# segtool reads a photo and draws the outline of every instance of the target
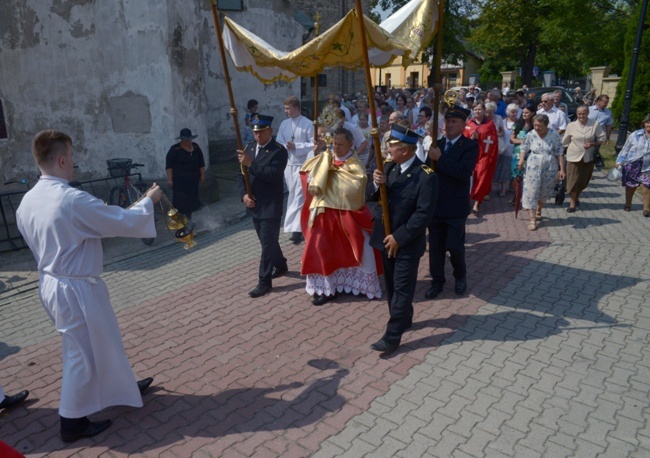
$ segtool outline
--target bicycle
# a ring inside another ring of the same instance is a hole
[[[112,188],[109,194],[109,204],[119,206],[126,209],[139,200],[149,187],[148,183],[142,182],[141,175],[138,171],[138,167],[144,167],[145,164],[133,163],[131,159],[125,158],[107,159],[108,170],[111,178],[123,178],[124,182]],[[155,238],[141,238],[142,242],[149,247],[155,242]],[[137,172],[138,179],[135,183],[131,180],[132,170]]]

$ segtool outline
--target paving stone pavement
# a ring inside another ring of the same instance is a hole
[[[186,252],[178,244],[162,243],[148,250],[129,251],[108,259],[104,279],[108,285],[135,375],[156,377],[142,409],[118,407],[99,412],[94,418],[112,418],[115,424],[100,436],[68,445],[59,441],[57,412],[61,370],[60,341],[41,308],[33,281],[0,294],[0,380],[7,392],[30,388],[31,400],[22,407],[0,413],[0,437],[28,456],[76,457],[119,456],[168,457],[471,457],[650,456],[649,398],[650,380],[648,291],[650,276],[646,268],[650,249],[646,240],[650,221],[642,217],[640,200],[629,214],[622,211],[622,189],[597,173],[575,214],[549,205],[539,231],[529,233],[525,214],[515,220],[508,200],[494,196],[484,204],[484,216],[468,220],[469,293],[464,297],[454,297],[451,285],[435,302],[423,299],[428,284],[426,257],[421,264],[415,300],[416,319],[397,353],[382,358],[368,348],[382,334],[387,317],[386,301],[341,295],[335,302],[318,308],[310,305],[299,271],[301,248],[282,240],[291,273],[275,281],[273,293],[255,301],[246,295],[256,282],[259,246],[249,219],[200,234],[198,248]],[[29,278],[29,271],[10,271],[3,261],[2,275]],[[235,205],[220,210],[230,216]]]

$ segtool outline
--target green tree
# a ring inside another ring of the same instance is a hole
[[[645,115],[650,112],[650,30],[648,27],[648,19],[646,16],[645,21],[645,30],[643,35],[638,57],[629,118],[628,130],[636,130],[640,125]],[[626,93],[632,57],[632,53],[635,42],[637,29],[641,11],[640,1],[635,12],[632,16],[627,27],[625,35],[625,45],[624,50],[625,66],[620,80],[617,87],[616,96],[612,105],[612,110],[615,120],[619,119],[623,109],[625,93]]]
[[[568,77],[586,75],[590,66],[608,64],[615,71],[620,71],[622,67],[620,48],[624,26],[629,19],[630,6],[639,0],[587,0],[579,3],[574,0],[531,0],[524,2],[517,0],[481,0],[479,14],[473,21],[474,28],[469,38],[470,43],[483,55],[490,67],[507,70],[521,66],[523,83],[531,85],[534,66],[555,70],[559,76]]]

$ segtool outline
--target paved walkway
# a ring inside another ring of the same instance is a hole
[[[299,271],[301,249],[282,240],[291,273],[275,282],[273,293],[255,301],[246,294],[255,284],[260,248],[249,219],[203,233],[191,252],[172,242],[108,257],[104,278],[110,290],[130,360],[138,377],[155,376],[155,387],[146,395],[143,409],[110,408],[94,417],[114,419],[114,425],[100,436],[68,445],[59,440],[57,411],[61,368],[60,341],[40,306],[33,281],[0,293],[0,380],[9,393],[28,387],[33,393],[25,406],[0,413],[0,437],[28,456],[120,457],[128,455],[148,457],[473,457],[650,456],[650,372],[648,295],[650,291],[648,220],[642,217],[639,200],[631,213],[622,212],[622,189],[598,173],[574,215],[550,205],[538,232],[527,232],[525,214],[515,220],[507,199],[495,197],[484,205],[485,217],[468,220],[469,295],[454,297],[452,283],[437,301],[424,300],[427,285],[426,262],[422,262],[416,293],[415,322],[397,353],[383,358],[368,348],[381,335],[387,318],[386,302],[344,295],[320,308],[310,306]],[[232,216],[238,207],[223,201],[207,211],[205,218]],[[30,279],[31,273],[7,266],[3,257],[0,276]]]

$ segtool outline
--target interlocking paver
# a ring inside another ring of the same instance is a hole
[[[650,447],[647,400],[650,395],[650,310],[645,306],[650,292],[650,275],[645,268],[650,251],[644,237],[648,223],[637,212],[621,212],[622,189],[596,173],[579,211],[571,216],[549,204],[540,231],[528,233],[524,219],[515,220],[506,201],[496,197],[487,204],[484,218],[468,220],[469,295],[460,299],[447,291],[433,302],[422,298],[428,282],[426,257],[421,264],[416,297],[414,326],[395,355],[382,359],[367,348],[382,333],[387,317],[385,302],[343,296],[321,308],[311,308],[302,280],[297,274],[302,246],[282,244],[292,272],[274,282],[274,292],[257,301],[247,296],[257,269],[259,246],[249,220],[199,235],[197,249],[187,252],[168,238],[147,249],[136,240],[120,253],[118,240],[108,244],[105,280],[110,290],[129,356],[137,375],[156,375],[156,384],[142,409],[111,408],[97,416],[116,420],[106,435],[66,447],[58,440],[56,410],[60,380],[60,343],[39,304],[33,272],[12,272],[15,288],[0,293],[2,381],[7,392],[27,387],[34,393],[32,403],[0,417],[1,436],[29,456],[144,456],[211,457],[261,456],[376,457],[589,456],[646,456]],[[31,262],[14,263],[20,270]]]

